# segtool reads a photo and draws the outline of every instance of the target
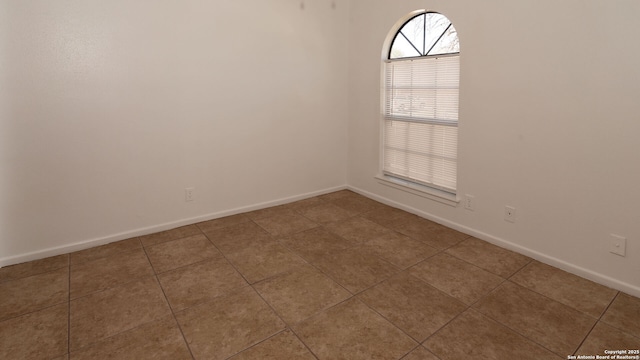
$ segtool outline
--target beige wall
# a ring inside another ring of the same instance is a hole
[[[640,23],[640,2],[633,0],[512,1],[506,0],[468,1],[382,1],[352,0],[351,4],[349,88],[350,103],[349,142],[349,184],[354,188],[498,244],[520,251],[546,262],[632,293],[640,294],[640,161],[639,141],[640,127]],[[374,178],[379,169],[379,116],[380,62],[383,42],[393,24],[411,11],[418,9],[436,10],[448,16],[458,31],[461,45],[460,141],[459,146],[459,195],[474,194],[477,209],[472,213],[461,206],[451,207],[380,184]],[[627,256],[623,258],[608,253],[610,232],[628,237]],[[513,224],[503,221],[505,204],[517,207],[517,222]]]
[[[297,0],[202,1],[192,0],[168,1],[116,0],[102,1],[0,0],[0,100],[2,119],[0,123],[0,266],[81,248],[194,221],[332,189],[346,185],[347,97],[347,3],[339,0],[333,10],[330,1],[307,1],[304,11]],[[184,188],[195,187],[196,201],[185,203]]]

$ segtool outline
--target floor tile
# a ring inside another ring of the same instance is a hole
[[[39,310],[58,304],[68,302],[69,278],[69,271],[67,267],[50,272],[16,280],[0,283],[0,321]]]
[[[359,292],[388,278],[400,270],[388,262],[368,252],[364,252],[359,248],[353,248],[347,250],[327,255],[319,258],[312,263],[320,269],[320,270],[354,294]]]
[[[255,292],[252,288],[248,287],[235,293],[216,298],[212,301],[190,308],[175,315],[176,316],[195,358],[202,359],[224,359],[268,338],[284,329],[285,325],[264,301]]]
[[[158,274],[184,266],[221,256],[221,254],[203,234],[195,236],[163,243],[147,248],[146,252],[153,267]]]
[[[367,360],[372,359],[399,359],[416,347],[417,343],[379,315],[357,300],[351,299],[309,319],[292,329],[310,349],[321,359]]]
[[[287,247],[295,252],[308,261],[313,261],[326,254],[343,250],[356,246],[358,243],[347,240],[331,233],[322,227],[312,229],[292,235],[278,240]]]
[[[504,278],[509,277],[529,263],[531,259],[523,255],[499,247],[478,239],[472,237],[467,239],[455,246],[446,250],[447,253],[477,266]]]
[[[410,353],[401,359],[402,360],[441,360],[425,348],[421,346],[420,346],[414,350]]]
[[[512,329],[561,356],[572,354],[579,346],[597,321],[572,308],[510,282],[507,282],[473,306],[480,312]]]
[[[172,315],[121,333],[81,350],[71,353],[71,360],[117,359],[153,360],[157,359],[172,360],[188,360],[192,359],[191,355],[178,326]]]
[[[379,203],[360,195],[356,195],[354,196],[345,196],[337,199],[331,200],[331,203],[343,209],[352,216],[363,214],[372,211],[379,209],[384,206]]]
[[[91,293],[131,281],[139,277],[155,275],[145,253],[141,247],[130,252],[118,254],[111,256],[71,266],[70,284],[71,298],[72,299],[87,295]]]
[[[261,209],[245,213],[243,213],[252,220],[256,220],[278,215],[292,215],[297,213],[289,204],[285,204]]]
[[[468,310],[454,320],[426,341],[423,345],[429,350],[443,360],[475,359],[494,360],[516,359],[521,360],[558,360],[566,358],[558,356],[513,331],[482,315],[473,310]]]
[[[365,291],[358,295],[358,299],[368,305],[417,341],[421,342],[466,309],[466,305],[430,286],[416,278],[403,272]]]
[[[371,221],[361,217],[355,217],[347,220],[329,224],[325,227],[330,231],[348,240],[359,243],[374,239],[378,237],[392,233],[393,231]]]
[[[277,214],[274,215],[254,220],[254,222],[260,226],[273,236],[283,236],[300,232],[316,227],[317,224],[301,215],[295,214]]]
[[[447,254],[441,253],[430,258],[420,263],[409,269],[411,274],[425,281],[440,290],[469,305],[475,302],[502,283],[504,280],[498,276]]]
[[[351,216],[348,212],[343,209],[332,204],[327,202],[324,202],[317,205],[301,210],[300,214],[314,222],[324,224],[337,221],[343,220],[348,218]]]
[[[377,209],[362,215],[363,217],[368,219],[381,225],[390,228],[395,229],[399,226],[406,221],[417,220],[418,216],[397,208],[390,207],[390,206],[383,205]]]
[[[204,233],[210,231],[222,229],[235,225],[241,224],[250,221],[250,218],[244,214],[238,214],[234,215],[203,222],[196,224],[199,229]]]
[[[416,240],[421,241],[439,250],[443,250],[459,243],[470,236],[431,221],[421,218],[416,218],[405,221],[394,227],[395,230]]]
[[[276,242],[251,246],[241,250],[227,254],[226,255],[229,260],[247,280],[250,284],[271,277],[289,270],[305,263],[303,259]]]
[[[579,277],[561,270],[539,262],[533,261],[510,279],[511,281],[555,300],[587,314],[598,319],[611,303],[616,295],[617,291]]]
[[[70,265],[72,265],[94,260],[101,258],[110,256],[124,252],[126,252],[143,247],[138,239],[138,238],[124,240],[115,242],[104,245],[95,247],[88,249],[75,252],[69,254]]]
[[[637,337],[640,337],[640,299],[620,292],[604,315],[601,320],[606,323],[612,326]]]
[[[7,360],[40,359],[49,359],[64,355],[68,350],[68,304],[62,304],[8,320],[0,322],[0,359]]]
[[[398,267],[403,269],[412,266],[425,259],[436,254],[439,251],[419,241],[410,238],[394,231],[391,231],[378,237],[365,241],[362,248],[375,254],[388,261]]]
[[[256,289],[260,294],[288,324],[295,324],[350,297],[350,293],[310,265],[304,265],[288,273],[266,280],[255,285]]]
[[[124,331],[132,329],[144,324],[161,318],[170,314],[169,308],[162,291],[155,277],[146,277],[130,283],[71,301],[70,324],[70,350],[74,351]]]
[[[179,311],[211,299],[212,298],[223,295],[248,284],[242,277],[228,262],[224,257],[216,257],[216,258],[170,271],[157,276],[160,282],[171,306],[174,311]]]
[[[289,330],[285,330],[279,334],[272,337],[244,351],[237,355],[230,358],[230,360],[276,360],[287,359],[314,360],[316,359],[299,339]]]
[[[141,236],[138,238],[141,242],[143,246],[147,247],[170,241],[198,235],[201,235],[202,233],[199,228],[195,225],[188,225],[152,234]]]
[[[69,266],[69,255],[67,254],[51,257],[43,259],[4,267],[0,269],[0,283],[2,282],[19,279],[52,271]]]
[[[238,224],[223,228],[206,231],[205,234],[216,247],[225,254],[236,251],[258,244],[268,242],[273,242],[274,240],[266,231],[252,221]]]
[[[613,350],[632,349],[636,350],[640,349],[640,338],[638,338],[607,325],[599,321],[576,353],[576,355],[607,355],[603,352],[606,350]]]

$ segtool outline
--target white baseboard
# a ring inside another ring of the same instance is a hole
[[[178,227],[215,219],[261,209],[288,203],[341,190],[348,189],[345,185],[322,190],[251,205],[195,217],[156,225],[119,233],[107,236],[74,243],[9,257],[0,258],[0,267],[2,267],[64,254],[82,250],[118,241],[171,229]]]
[[[536,260],[563,270],[573,274],[640,298],[640,287],[627,283],[597,272],[576,265],[546,254],[522,246],[509,241],[477,230],[448,220],[434,215],[374,194],[356,187],[348,186],[348,189],[355,192],[385,204],[404,210],[440,224],[509,250],[528,256]]]
[[[284,204],[345,189],[348,189],[380,202],[412,213],[496,245],[530,257],[536,260],[590,280],[640,298],[640,287],[610,277],[576,265],[554,257],[522,246],[506,240],[433,215],[355,187],[344,185],[331,188],[242,207],[186,219],[146,227],[80,242],[9,257],[0,258],[0,267],[6,266],[68,253],[127,239],[196,223]]]

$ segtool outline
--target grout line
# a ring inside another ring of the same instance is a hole
[[[532,264],[535,260],[531,258],[527,257],[529,258],[529,261],[525,264],[519,268],[506,278],[511,281],[512,277],[513,278],[518,274],[522,272],[525,268]]]
[[[468,312],[474,312],[478,314],[483,317],[492,321],[499,326],[504,328],[510,331],[514,334],[529,342],[534,344],[547,351],[552,354],[557,355],[561,357],[566,357],[566,355],[560,355],[553,351],[548,348],[542,344],[524,335],[510,327],[495,319],[469,306],[466,310],[457,315],[457,316],[435,332],[426,339],[422,344],[426,343],[428,340],[442,330],[451,323],[464,314]],[[428,347],[427,350],[431,351]]]
[[[622,330],[608,324],[602,321],[602,319],[608,310],[612,305],[616,299],[617,299],[621,292],[617,290],[616,294],[603,311],[597,319],[593,326],[591,328],[587,333],[581,342],[572,354],[576,355],[577,352],[582,346],[586,341],[593,331],[597,325],[601,322],[606,325],[608,325],[614,328],[623,332]]]
[[[0,323],[11,320],[19,318],[23,316],[29,315],[45,310],[49,309],[53,307],[62,305],[70,302],[70,270],[69,268],[67,279],[67,300],[61,300],[58,302],[50,304],[39,305],[35,308],[26,310],[26,312],[19,313],[0,320]],[[20,279],[12,280],[10,282],[21,281],[30,277],[35,276],[39,276],[51,273],[60,271],[64,269],[64,266],[53,270],[34,275]],[[7,282],[0,285],[5,285],[9,282]]]
[[[232,358],[237,355],[252,348],[257,346],[285,332],[288,330],[290,330],[288,326],[284,326],[286,327],[269,336],[268,337],[248,346],[248,347],[244,348],[239,351],[228,356],[228,357],[225,358],[228,359]]]
[[[417,350],[422,347],[423,348],[426,350],[426,348],[421,344],[423,343],[418,342],[418,345],[410,350],[410,351],[400,357],[399,360],[403,360],[407,356],[413,352]],[[436,356],[437,359],[441,359],[440,358]],[[431,352],[428,350],[427,350],[427,351]]]
[[[192,358],[192,360],[196,359],[190,346],[181,324],[180,323],[177,319],[175,312],[171,309],[172,316],[176,324],[186,346]]]
[[[0,286],[4,285],[11,282],[25,279],[31,277],[41,275],[68,267],[70,266],[68,258],[68,254],[64,254],[56,256],[55,257],[67,255],[67,264],[56,267],[51,268],[44,270],[38,270],[33,273],[26,273],[29,275],[20,275],[17,277],[13,278],[11,277],[3,279],[5,280],[0,279]],[[0,269],[6,269],[28,263],[30,262],[26,262],[24,263],[16,264],[7,266]],[[39,261],[44,259],[34,260],[35,261]]]
[[[260,293],[257,289],[256,290],[252,284],[251,286],[250,286],[253,291],[264,303],[264,304],[268,306],[271,310],[280,320],[285,325],[285,329],[290,327],[289,325],[276,310]]]
[[[226,261],[242,278],[250,287],[252,285],[244,275],[238,269],[229,259],[225,253],[205,234],[205,236],[210,243],[215,247]]]
[[[463,303],[466,307],[466,308],[458,314],[453,317],[447,322],[439,328],[436,330],[423,341],[421,343],[422,347],[423,346],[431,352],[431,350],[425,346],[424,345],[428,340],[434,336],[447,327],[457,319],[463,315],[464,314],[470,311],[476,311],[473,309],[468,305],[464,303]]]
[[[420,346],[422,342],[418,339],[417,339],[408,333],[394,322],[386,316],[381,313],[376,309],[368,304],[367,303],[356,296],[353,297],[379,316],[385,320],[391,325],[418,344],[418,346]],[[412,351],[416,349],[414,348],[402,356],[405,356]]]
[[[599,322],[599,320],[597,320],[589,330],[586,334],[582,340],[577,346],[573,352],[570,354],[575,355],[576,355],[577,352],[582,346],[586,341],[587,339]]]
[[[300,341],[309,352],[312,356],[314,356],[317,360],[320,359],[318,355],[316,355],[313,351],[300,337],[291,327],[290,329],[291,333]]]
[[[449,247],[430,257],[430,258],[439,254],[446,254],[477,268],[485,271],[502,279],[500,283],[472,303],[468,304],[457,298],[456,298],[437,288],[435,286],[420,278],[409,274],[444,294],[455,299],[467,307],[464,310],[451,319],[425,339],[421,344],[423,344],[436,334],[445,328],[463,314],[469,311],[473,311],[485,317],[506,328],[525,339],[540,346],[546,350],[554,354],[556,354],[544,346],[497,320],[485,314],[474,308],[475,305],[479,303],[493,293],[498,290],[501,286],[507,282],[512,282],[508,280],[526,266],[525,265],[511,275],[507,278],[503,278],[502,276],[495,274],[463,259],[461,259],[445,251],[452,247]],[[428,258],[413,266],[416,266],[421,263],[428,261]],[[531,261],[530,260],[527,264],[528,265]]]
[[[518,284],[512,282],[506,279],[500,285],[493,289],[471,305],[470,305],[468,310],[472,310],[485,317],[508,329],[518,335],[531,342],[552,353],[562,357],[566,357],[566,355],[559,354],[534,339],[533,339],[499,320],[489,315],[484,313],[478,309],[474,307],[477,304],[488,297],[491,294],[496,292],[504,283],[508,282],[514,285],[533,292],[550,300],[560,304],[569,307],[543,295],[526,288]]]
[[[165,302],[168,306],[172,316],[174,320],[177,325],[182,337],[185,344],[193,360],[195,360],[195,357],[185,335],[181,325],[176,317],[176,313],[173,308],[168,298],[164,288],[158,277],[158,275],[155,269],[151,263],[151,261],[147,253],[145,248],[143,247],[144,252],[147,259],[152,268],[156,282],[162,292]]]
[[[153,268],[155,276],[161,276],[175,271],[182,270],[191,266],[198,265],[200,265],[207,262],[211,262],[224,257],[220,254],[216,255],[216,256],[199,260],[196,262],[190,263],[185,265],[181,265],[175,268],[169,269],[171,270],[166,270],[161,272],[157,272]]]
[[[151,263],[145,249],[142,249],[146,259],[152,271],[152,274],[135,275],[120,283],[118,283],[98,289],[77,297],[71,299],[71,294],[69,295],[71,300],[73,301],[85,298],[89,296],[110,290],[117,288],[121,286],[126,285],[147,277],[157,276],[156,272]],[[71,292],[71,289],[68,291]]]
[[[20,315],[13,316],[0,320],[0,323],[5,323],[3,322],[14,320],[19,318],[37,313],[43,311],[48,310],[54,307],[64,305],[66,302],[67,304],[70,302],[65,300],[54,304],[50,304],[45,306],[46,307],[42,307],[23,313],[18,314]]]

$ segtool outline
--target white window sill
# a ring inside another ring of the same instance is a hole
[[[460,201],[455,194],[453,194],[440,190],[394,177],[389,176],[382,174],[380,174],[375,176],[379,183],[416,195],[436,201],[449,206],[456,207]]]

